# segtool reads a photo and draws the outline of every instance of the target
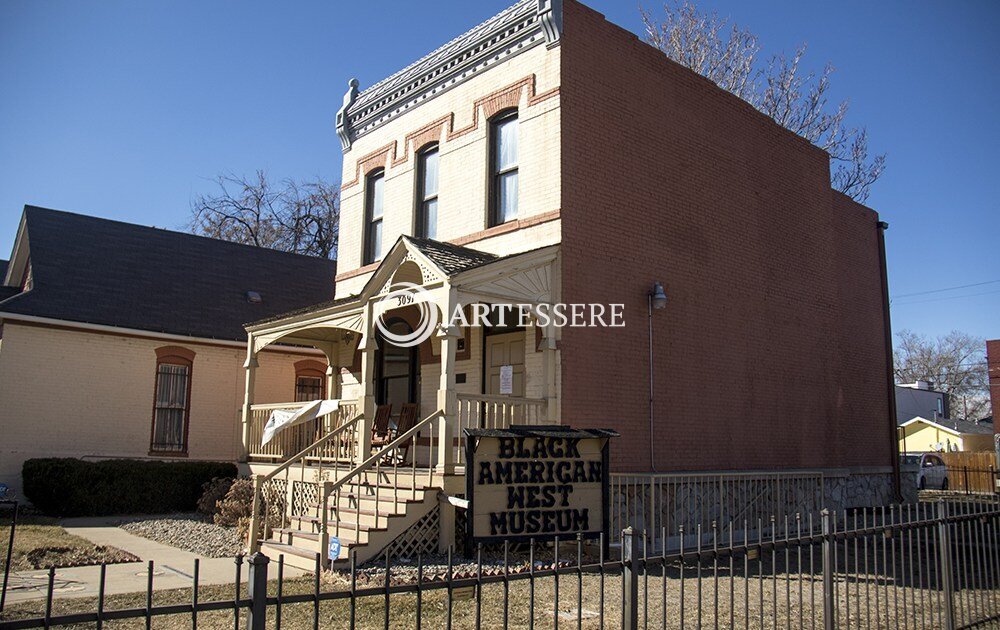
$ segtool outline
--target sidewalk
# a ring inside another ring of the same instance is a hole
[[[68,533],[82,537],[96,544],[112,546],[129,552],[141,558],[142,562],[106,565],[105,594],[146,592],[149,560],[154,562],[153,587],[156,591],[192,587],[194,560],[200,558],[199,585],[235,584],[236,567],[234,558],[209,558],[130,534],[115,525],[120,519],[112,518],[81,518],[64,520],[62,525]],[[57,598],[76,597],[97,597],[99,588],[100,566],[87,566],[56,569],[53,595]],[[48,581],[48,570],[12,571],[6,598],[7,605],[46,597]],[[295,577],[302,575],[302,571],[286,565],[285,577]],[[248,568],[245,563],[241,570],[241,581],[246,583]]]

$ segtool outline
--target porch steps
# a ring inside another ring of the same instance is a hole
[[[327,549],[321,549],[322,541],[320,507],[317,503],[309,507],[310,514],[289,517],[290,526],[272,529],[270,539],[260,540],[261,550],[273,560],[283,553],[285,564],[307,570],[314,570],[316,553],[320,553],[325,566],[344,568],[349,566],[351,551],[355,552],[359,564],[375,558],[400,536],[437,506],[439,487],[426,485],[407,489],[399,488],[396,500],[392,495],[393,489],[384,482],[379,484],[379,498],[375,500],[374,487],[351,483],[344,486],[338,504],[334,505],[333,496],[324,508],[329,510],[327,532],[330,538],[337,537],[341,544],[339,557],[329,566],[326,562]]]

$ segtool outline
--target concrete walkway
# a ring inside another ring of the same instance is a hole
[[[106,565],[105,594],[146,592],[149,560],[154,563],[153,586],[155,591],[192,587],[194,560],[200,558],[199,585],[235,584],[236,567],[234,558],[210,558],[133,535],[116,526],[120,519],[110,518],[65,519],[61,524],[68,533],[87,539],[97,545],[112,546],[131,553],[140,558],[142,562]],[[73,597],[97,597],[100,580],[100,566],[57,568],[54,585],[54,596],[58,598]],[[11,572],[6,599],[7,604],[45,598],[47,592],[48,570],[32,570]],[[303,572],[287,565],[283,574],[289,578],[300,576]],[[246,583],[248,568],[245,562],[241,570],[241,581]]]

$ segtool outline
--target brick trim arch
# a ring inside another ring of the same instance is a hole
[[[164,359],[171,358],[176,358],[185,360],[189,364],[193,363],[196,353],[190,349],[179,346],[163,346],[155,349],[155,353],[157,358],[157,364],[168,362]]]

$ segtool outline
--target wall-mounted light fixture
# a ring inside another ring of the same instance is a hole
[[[652,289],[647,295],[648,309],[648,315],[649,379],[649,447],[650,467],[652,471],[656,472],[655,460],[654,437],[655,433],[654,428],[654,361],[652,316],[653,310],[661,310],[665,308],[668,300],[661,282],[654,282]]]

